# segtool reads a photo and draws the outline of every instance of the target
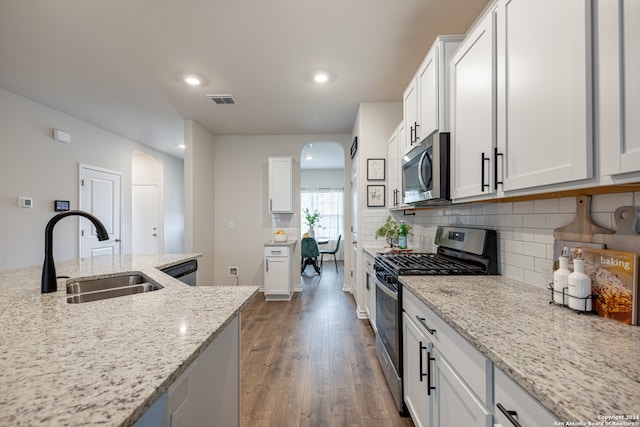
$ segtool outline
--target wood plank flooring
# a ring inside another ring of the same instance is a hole
[[[332,262],[324,266],[321,278],[310,271],[303,276],[303,291],[295,294],[291,302],[265,302],[263,294],[257,295],[242,314],[241,384],[242,388],[242,427],[280,427],[291,426],[320,427],[356,426],[379,427],[414,426],[410,419],[399,416],[376,357],[374,333],[368,321],[357,319],[355,303],[351,294],[342,291],[343,271],[340,264],[338,274]]]

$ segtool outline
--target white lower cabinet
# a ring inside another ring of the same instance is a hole
[[[491,414],[492,400],[492,363],[480,353],[410,292],[404,290],[403,295],[404,384],[405,402],[416,425],[427,427],[453,427],[464,426],[491,427],[493,418]]]
[[[365,301],[365,310],[370,323],[373,329],[377,332],[376,323],[376,294],[375,275],[374,266],[375,260],[372,255],[365,251],[365,290],[366,294]]]
[[[434,427],[434,417],[435,393],[430,389],[431,381],[430,375],[432,364],[433,344],[405,312],[403,318],[404,360],[403,359],[404,373],[403,383],[404,391],[404,400],[416,427]]]
[[[491,412],[469,387],[463,378],[439,352],[436,352],[435,369],[435,389],[437,393],[437,413],[438,425],[442,427],[455,427],[459,426],[472,427],[492,427],[493,421],[493,417]]]
[[[438,316],[405,287],[403,293],[403,339],[404,361],[403,382],[405,402],[416,427],[515,427],[519,425],[527,427],[546,427],[557,425],[558,420],[529,394],[512,380],[448,324]],[[512,423],[505,413],[509,413],[516,423]]]
[[[264,293],[267,300],[290,300],[293,294],[293,287],[291,270],[292,264],[290,256],[291,252],[289,246],[265,246],[264,273]]]
[[[238,313],[214,340],[154,404],[133,426],[137,427],[170,427],[183,426],[240,427],[240,316]]]
[[[512,422],[509,418],[513,419],[522,426],[531,427],[544,427],[560,425],[559,420],[556,418],[524,390],[499,369],[495,367],[495,392],[494,423],[503,427],[513,427],[519,425]]]

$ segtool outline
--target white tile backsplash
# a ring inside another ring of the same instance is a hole
[[[553,261],[553,231],[574,221],[576,204],[574,196],[564,198],[517,202],[477,204],[461,206],[454,206],[416,211],[416,216],[405,216],[400,212],[393,212],[394,217],[398,222],[402,219],[413,227],[409,236],[409,247],[431,251],[435,250],[434,239],[437,225],[453,224],[494,229],[498,232],[498,263],[501,274],[513,279],[522,281],[545,289],[551,278],[548,268]],[[616,228],[612,213],[620,206],[640,206],[640,193],[620,193],[614,194],[592,196],[591,208],[591,219],[599,225],[608,228]],[[367,230],[371,236],[384,221],[388,213],[381,211],[369,211],[362,215],[371,220],[371,230]],[[373,239],[373,243],[382,243]]]

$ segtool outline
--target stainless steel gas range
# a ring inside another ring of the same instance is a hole
[[[377,329],[376,346],[377,355],[399,412],[407,414],[403,399],[402,372],[403,348],[402,329],[402,287],[399,282],[399,275],[460,275],[497,274],[497,236],[495,230],[459,227],[438,226],[435,239],[437,247],[436,253],[382,253],[377,255],[375,260],[376,306],[376,325]]]

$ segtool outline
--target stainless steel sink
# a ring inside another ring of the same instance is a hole
[[[67,303],[82,303],[135,294],[148,292],[164,288],[161,285],[151,282],[149,278],[141,274],[127,274],[125,275],[96,279],[74,281],[66,285],[67,291]]]

